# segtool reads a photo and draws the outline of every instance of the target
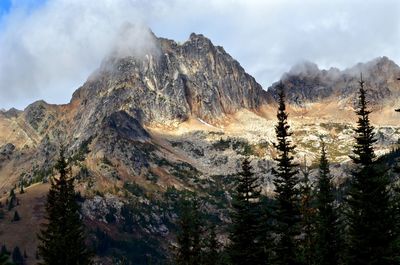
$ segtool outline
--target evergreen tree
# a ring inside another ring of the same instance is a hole
[[[332,184],[332,179],[330,173],[326,150],[323,140],[321,143],[321,155],[319,163],[319,172],[317,181],[316,204],[317,209],[316,224],[316,260],[317,264],[326,265],[334,265],[338,264],[339,257],[338,240],[338,217],[335,208],[334,188]]]
[[[233,210],[231,217],[232,221],[230,235],[230,239],[231,243],[229,247],[229,254],[232,265],[261,264],[266,260],[263,260],[262,250],[259,242],[260,232],[259,234],[260,224],[260,209],[259,205],[260,195],[260,189],[258,179],[253,172],[249,161],[247,158],[242,161],[242,170],[239,174],[232,204]]]
[[[9,196],[11,198],[12,198],[16,196],[14,187],[13,189],[11,189]]]
[[[310,172],[308,168],[306,159],[304,159],[304,168],[301,170],[303,177],[300,183],[300,196],[301,232],[301,239],[300,246],[302,263],[309,265],[314,263],[315,255],[315,218],[316,210],[314,206],[314,201],[313,186],[309,178]]]
[[[14,190],[13,188],[10,192],[9,198],[7,199],[8,207],[8,211],[10,211],[18,204],[17,201],[16,195]]]
[[[15,211],[14,214],[12,221],[15,222],[20,220],[21,219],[19,215],[18,211]]]
[[[204,256],[203,263],[205,265],[217,265],[221,263],[220,260],[220,250],[221,246],[217,239],[216,229],[215,225],[212,225],[208,228],[209,232],[208,236],[206,239],[204,244],[206,249]]]
[[[68,165],[66,161],[63,148],[61,148],[59,160],[57,161],[56,168],[59,173],[59,178],[52,179],[51,186],[47,199],[46,209],[48,222],[40,232],[39,236],[40,244],[38,250],[43,262],[40,264],[47,265],[82,265],[91,264],[90,255],[85,244],[84,228],[79,213],[79,206],[76,201],[76,194],[74,188],[74,179],[67,176],[67,169]]]
[[[16,247],[15,247],[12,253],[12,259],[13,263],[15,263],[17,265],[23,265],[25,264],[24,259],[18,246]]]
[[[277,223],[276,228],[277,239],[275,263],[278,264],[291,265],[299,263],[298,258],[297,239],[300,235],[299,226],[300,219],[299,204],[299,191],[297,185],[299,181],[296,175],[298,172],[296,168],[298,165],[293,162],[294,158],[292,154],[295,147],[291,142],[290,137],[292,134],[287,120],[288,116],[286,112],[284,89],[282,82],[279,86],[279,98],[278,103],[279,105],[277,114],[278,122],[275,128],[276,135],[278,142],[274,145],[279,155],[275,159],[277,166],[272,169],[272,173],[275,177],[274,182],[276,195],[275,197],[277,202],[276,211],[276,219]]]
[[[274,239],[275,235],[274,234],[274,226],[273,224],[275,220],[273,219],[274,203],[275,203],[274,199],[267,196],[260,196],[260,220],[259,235],[259,239],[258,239],[261,250],[260,260],[260,264],[269,264],[273,263],[273,259]]]
[[[202,250],[201,241],[202,225],[201,227],[202,219],[198,210],[199,204],[196,198],[183,198],[180,202],[179,209],[178,232],[177,239],[178,247],[175,259],[177,265],[190,265],[201,264]]]
[[[0,255],[9,255],[10,253],[7,249],[6,245],[2,245],[0,252]]]
[[[0,256],[0,265],[14,265],[10,262],[10,258],[8,254],[6,253],[1,253]]]
[[[347,200],[349,208],[348,216],[349,236],[347,259],[348,264],[361,264],[365,265],[372,264],[394,264],[394,260],[398,254],[393,249],[394,234],[392,229],[395,225],[390,205],[390,200],[388,188],[390,183],[388,177],[378,165],[374,161],[375,156],[373,145],[376,141],[374,137],[373,126],[370,125],[369,116],[370,112],[367,108],[366,92],[364,86],[364,82],[361,77],[360,84],[358,107],[356,113],[358,117],[355,140],[356,141],[351,158],[358,167],[353,174],[352,181]]]
[[[355,138],[356,143],[353,148],[354,155],[350,156],[354,163],[358,164],[363,167],[370,166],[373,162],[375,155],[373,145],[376,141],[374,131],[373,133],[374,127],[370,124],[369,115],[372,112],[367,109],[366,91],[364,87],[365,83],[362,79],[362,75],[359,82],[360,88],[359,87],[358,107],[356,113],[358,116],[357,127],[355,130],[356,135]]]

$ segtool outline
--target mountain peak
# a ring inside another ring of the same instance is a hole
[[[400,75],[400,67],[386,56],[382,56],[365,63],[359,63],[352,67],[341,71],[335,67],[328,70],[320,70],[316,64],[308,61],[297,64],[291,68],[289,72],[283,75],[281,80],[287,86],[287,95],[290,102],[301,105],[307,102],[312,102],[331,97],[347,98],[349,102],[353,102],[352,98],[354,98],[358,90],[358,81],[362,73],[370,94],[370,100],[374,103],[379,103],[383,99],[388,99],[395,95],[400,94],[400,86],[395,81]],[[268,90],[276,98],[276,88],[277,82]]]
[[[308,75],[306,76],[312,75],[316,75],[321,72],[317,64],[313,62],[305,60],[296,64],[289,70],[288,74],[293,75]]]
[[[189,40],[187,41],[196,42],[204,42],[211,43],[211,40],[210,39],[206,37],[202,34],[191,33],[189,37]]]
[[[124,110],[135,119],[147,125],[152,124],[174,124],[185,121],[191,117],[199,118],[207,122],[211,122],[223,119],[226,115],[234,113],[243,108],[254,110],[258,109],[266,100],[266,93],[253,77],[247,74],[237,61],[222,49],[214,46],[210,40],[203,35],[192,33],[187,42],[178,45],[175,41],[162,38],[152,37],[153,46],[158,49],[157,56],[147,55],[140,57],[111,57],[103,61],[102,66],[78,91],[74,93],[73,100],[85,103],[80,113],[95,116],[94,112],[85,109],[96,109],[96,115],[106,115],[113,111]],[[92,116],[93,122],[101,118]]]

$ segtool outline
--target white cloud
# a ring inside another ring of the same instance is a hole
[[[127,22],[148,24],[157,35],[182,41],[186,40],[191,32],[203,33],[215,43],[223,46],[235,58],[266,88],[277,79],[295,63],[304,59],[316,62],[322,67],[336,66],[342,68],[383,55],[400,62],[400,55],[398,49],[400,42],[400,2],[395,0],[309,1],[283,0],[268,1],[260,0],[87,0],[49,0],[43,6],[27,14],[21,5],[14,7],[0,34],[0,107],[23,106],[35,99],[43,98],[53,103],[67,102],[73,92],[99,64],[113,46],[122,26]],[[138,36],[128,41],[147,39],[139,29]],[[144,47],[140,45],[134,49]]]

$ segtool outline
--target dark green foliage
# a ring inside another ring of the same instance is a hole
[[[221,244],[218,242],[215,225],[211,225],[208,229],[208,235],[204,242],[205,250],[203,261],[203,265],[218,265],[222,263],[221,256]]]
[[[154,184],[156,184],[159,178],[159,176],[150,172],[149,171],[146,175],[146,180],[147,180],[153,183]]]
[[[253,155],[254,153],[253,147],[251,146],[247,140],[240,138],[231,138],[223,139],[221,137],[218,141],[213,143],[213,148],[216,150],[220,151],[224,151],[231,148],[233,150],[238,154],[246,156]]]
[[[12,221],[15,222],[20,220],[21,219],[19,215],[18,211],[15,211],[14,214]]]
[[[88,180],[89,184],[90,182],[90,172],[86,165],[82,164],[84,165],[80,165],[80,169],[78,173],[75,177],[75,179],[79,181],[80,180]]]
[[[18,246],[14,248],[12,254],[12,260],[15,265],[23,265],[25,264],[24,259]]]
[[[366,93],[364,87],[364,82],[361,78],[360,85],[360,91],[358,108],[356,112],[358,119],[355,138],[356,142],[353,151],[355,155],[350,158],[358,165],[358,169],[354,172],[349,192],[347,201],[349,208],[348,214],[349,236],[347,256],[347,264],[378,264],[382,265],[389,264],[394,264],[395,260],[398,256],[397,252],[393,249],[395,237],[393,229],[395,225],[392,211],[390,205],[389,179],[383,168],[374,162],[375,155],[373,145],[376,140],[374,138],[373,128],[370,124],[369,119],[369,112],[367,108]]]
[[[48,222],[40,232],[39,236],[40,244],[38,249],[43,265],[67,265],[78,264],[80,265],[91,264],[90,255],[86,247],[85,242],[84,230],[82,222],[79,212],[79,206],[76,201],[76,194],[74,188],[74,179],[67,176],[68,170],[68,165],[64,153],[64,149],[61,147],[59,160],[57,161],[56,168],[59,173],[59,178],[54,178],[51,183],[51,187],[47,197],[46,209]]]
[[[15,197],[15,189],[13,189],[15,188],[11,189],[9,196],[9,198],[11,198]]]
[[[44,168],[35,168],[32,173],[32,177],[31,184],[36,183],[43,182],[47,182],[47,178],[53,174],[53,170],[52,168],[48,169]]]
[[[247,140],[241,139],[235,139],[232,144],[232,148],[236,151],[236,153],[241,155],[248,156],[253,155],[254,153],[252,146],[249,144]]]
[[[134,195],[139,197],[144,196],[145,192],[142,187],[137,184],[133,182],[129,182],[131,183],[125,183],[123,187],[129,192]]]
[[[316,205],[317,209],[316,224],[316,258],[317,264],[333,265],[338,264],[339,258],[339,243],[338,236],[339,232],[338,223],[338,216],[335,207],[334,188],[332,184],[332,179],[330,174],[329,165],[325,148],[325,143],[321,142],[321,155],[319,163],[319,172],[317,180]]]
[[[13,265],[10,261],[10,257],[8,252],[3,252],[3,250],[0,254],[0,265]]]
[[[94,233],[95,233],[96,239],[93,247],[97,255],[102,256],[104,256],[111,247],[112,245],[112,238],[105,232],[98,228],[97,227]]]
[[[84,161],[86,156],[90,151],[89,146],[93,140],[93,138],[92,136],[85,140],[83,141],[80,146],[76,153],[69,159],[73,162],[81,161]]]
[[[230,148],[231,146],[231,139],[226,139],[220,138],[220,140],[217,140],[219,141],[213,143],[213,148],[219,151],[223,151]]]
[[[5,214],[4,209],[3,211],[4,206],[0,200],[0,220],[4,219]]]
[[[112,162],[107,158],[109,157],[103,156],[102,160],[101,161],[103,164],[113,167],[113,166]]]
[[[260,196],[260,220],[259,235],[258,239],[259,243],[258,243],[261,248],[261,258],[260,264],[273,264],[274,256],[274,251],[273,253],[274,248],[275,240],[274,230],[275,226],[274,212],[273,212],[276,207],[276,201],[272,198],[265,196]]]
[[[202,226],[202,217],[199,211],[199,203],[196,197],[187,197],[180,200],[179,211],[179,218],[177,223],[178,227],[177,241],[178,247],[176,253],[175,260],[177,265],[193,265],[202,264],[200,263],[202,256],[202,250],[201,239],[203,227]]]
[[[18,203],[18,201],[14,190],[13,188],[10,192],[9,197],[7,200],[7,201],[8,207],[7,205],[8,211],[11,211]]]
[[[231,263],[239,265],[252,264],[262,264],[265,260],[266,256],[260,244],[261,214],[259,205],[260,193],[259,180],[254,174],[249,160],[247,158],[242,161],[242,171],[238,176],[237,183],[232,203],[233,211],[231,215],[232,223],[230,231],[230,239],[231,243],[229,247],[229,252]]]
[[[315,259],[315,217],[316,211],[314,203],[314,197],[313,186],[309,178],[310,172],[308,168],[305,159],[304,163],[305,163],[304,169],[301,170],[303,177],[300,184],[300,206],[301,222],[300,253],[300,257],[303,264],[313,264]]]
[[[0,252],[1,255],[9,255],[10,253],[7,249],[6,245],[2,245]]]
[[[170,171],[171,174],[178,178],[182,180],[186,180],[187,181],[191,179],[197,180],[197,178],[200,174],[200,172],[194,167],[190,164],[186,162],[180,162],[182,163],[178,163],[174,164]]]
[[[299,203],[299,192],[297,185],[299,181],[296,175],[298,172],[296,168],[298,166],[293,161],[293,157],[292,153],[296,147],[291,142],[290,137],[292,134],[287,121],[288,115],[286,111],[284,89],[283,84],[280,84],[279,97],[279,106],[277,114],[278,122],[275,128],[276,135],[278,142],[274,145],[279,155],[275,159],[277,166],[272,169],[272,173],[275,177],[274,181],[277,205],[275,214],[277,222],[276,227],[277,243],[275,251],[276,255],[275,264],[298,264],[297,245],[297,239],[300,234],[299,224],[300,220]]]
[[[356,142],[353,148],[354,155],[350,157],[353,161],[353,162],[362,166],[367,166],[371,165],[375,157],[373,145],[376,141],[374,131],[373,133],[374,127],[370,125],[369,115],[372,111],[367,110],[367,105],[368,103],[366,99],[366,91],[364,87],[365,82],[363,81],[361,76],[361,80],[359,81],[360,87],[359,91],[358,106],[356,113],[358,116],[357,127],[355,130],[356,135],[355,138]]]
[[[115,214],[117,213],[117,209],[116,209],[112,207],[108,209],[110,210],[109,211],[105,216],[106,222],[110,224],[115,223],[116,219]]]
[[[126,237],[126,235],[122,238],[112,238],[106,231],[102,231],[100,228],[96,228],[93,232],[95,239],[92,243],[97,255],[101,257],[108,256],[113,256],[115,259],[116,265],[118,261],[125,260],[126,264],[147,264],[148,258],[150,255],[157,263],[153,264],[165,264],[160,262],[165,259],[161,250],[159,243],[155,240],[148,238],[144,238]]]
[[[131,204],[124,204],[121,208],[121,215],[124,219],[123,225],[122,227],[123,231],[130,233],[133,233],[134,219],[134,210]]]

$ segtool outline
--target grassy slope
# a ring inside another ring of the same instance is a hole
[[[36,235],[39,230],[40,225],[43,221],[44,213],[44,204],[46,199],[46,195],[49,188],[49,184],[36,184],[26,189],[26,193],[22,194],[17,193],[17,197],[21,203],[10,211],[5,210],[5,217],[0,223],[0,246],[7,242],[7,248],[10,252],[15,246],[19,246],[22,252],[25,250],[28,256],[27,260],[27,265],[36,264],[35,254],[38,242]],[[15,210],[17,210],[22,220],[16,222],[11,221],[14,215]],[[4,205],[6,198],[3,197],[1,200]]]

